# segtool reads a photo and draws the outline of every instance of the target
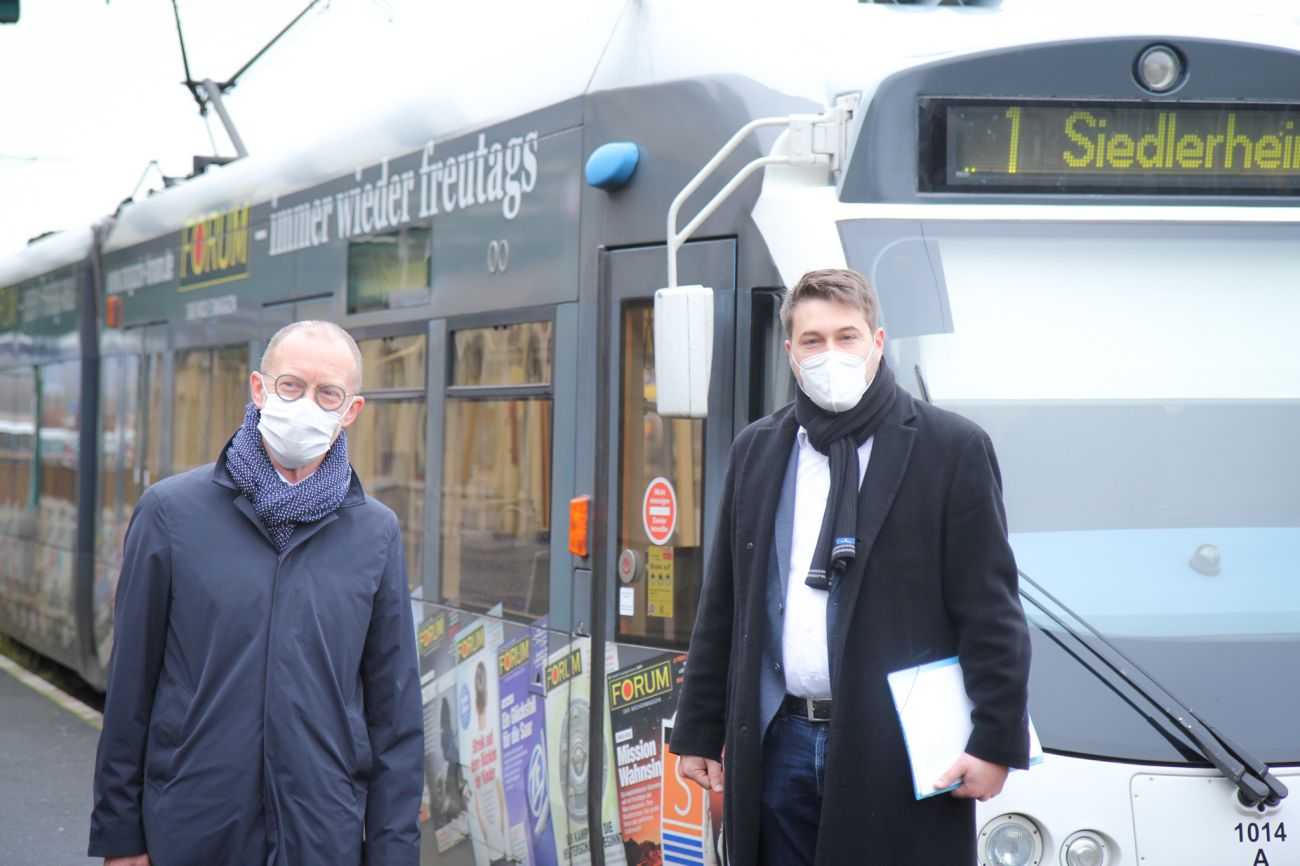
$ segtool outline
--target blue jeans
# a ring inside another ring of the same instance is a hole
[[[759,866],[812,866],[815,854],[821,809],[829,724],[787,714],[782,710],[774,719],[765,735],[763,746],[762,785],[759,849]]]

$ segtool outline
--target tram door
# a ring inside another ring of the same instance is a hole
[[[608,525],[609,574],[615,575],[611,589],[615,638],[618,642],[684,649],[693,627],[711,541],[711,525],[726,469],[726,456],[732,438],[735,283],[736,244],[732,238],[686,244],[678,260],[679,283],[708,285],[715,291],[714,352],[707,419],[664,418],[657,412],[656,397],[653,293],[666,284],[666,250],[661,246],[619,250],[607,254],[604,274],[610,295],[612,441],[609,501],[619,504]]]

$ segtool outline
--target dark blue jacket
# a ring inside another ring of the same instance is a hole
[[[89,855],[99,857],[149,854],[153,866],[354,866],[416,866],[419,861],[418,813],[422,788],[423,729],[418,664],[399,523],[392,511],[366,494],[356,476],[338,511],[295,530],[285,551],[278,555],[256,513],[226,471],[223,459],[158,483],[142,494],[128,530],[115,611],[115,638],[95,774]]]

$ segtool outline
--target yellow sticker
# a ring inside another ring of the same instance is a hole
[[[670,547],[650,546],[647,555],[647,581],[648,599],[647,614],[652,617],[671,618],[673,614],[673,563],[674,549]]]

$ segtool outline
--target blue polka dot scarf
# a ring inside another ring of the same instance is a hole
[[[296,526],[313,522],[337,510],[349,489],[352,471],[348,458],[346,432],[341,432],[314,473],[296,485],[289,485],[279,476],[266,451],[258,427],[261,413],[251,401],[247,407],[244,420],[226,452],[226,467],[237,486],[253,505],[259,518],[267,529],[278,552],[283,552]]]

